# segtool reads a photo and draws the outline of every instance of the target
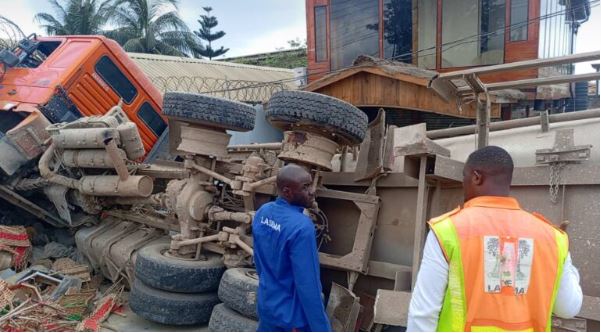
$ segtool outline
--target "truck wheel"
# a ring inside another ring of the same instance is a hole
[[[163,114],[169,117],[173,117],[187,122],[194,123],[243,132],[254,129],[255,115],[255,110],[252,106],[238,102],[205,95],[179,92],[166,92],[163,99]]]
[[[139,316],[147,320],[163,324],[174,325],[194,325],[208,323],[214,306],[220,302],[216,293],[203,293],[197,294],[175,293],[165,291],[153,288],[136,279],[133,284],[129,297],[129,304],[133,312]]]
[[[215,306],[213,309],[208,326],[209,331],[214,332],[256,332],[258,328],[258,321],[246,317],[227,307],[225,304],[222,303]]]
[[[135,264],[135,277],[151,287],[171,292],[190,293],[196,293],[212,291],[216,291],[225,268],[221,255],[210,253],[205,254],[207,260],[186,260],[167,256],[166,253],[169,248],[169,243],[159,243],[143,247],[138,253]]]
[[[281,91],[271,95],[266,112],[266,119],[273,125],[283,130],[290,130],[303,127],[309,131],[324,133],[329,137],[332,133],[338,137],[333,139],[339,143],[352,145],[361,143],[366,135],[368,120],[367,116],[364,112],[350,104],[340,100],[323,94],[301,91]]]
[[[221,301],[230,308],[240,313],[245,316],[257,319],[257,291],[259,283],[258,276],[253,269],[245,268],[230,268],[224,273],[219,286],[218,295]]]

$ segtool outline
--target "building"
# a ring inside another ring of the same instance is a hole
[[[385,67],[398,71],[408,71],[402,67],[402,63],[439,73],[463,69],[572,54],[578,27],[590,17],[590,4],[588,0],[306,0],[308,75],[308,90],[328,94],[355,104],[371,116],[381,107],[390,110],[387,120],[398,126],[425,121],[430,129],[464,125],[474,121],[474,103],[464,105],[457,110],[458,104],[452,101],[445,105],[437,102],[438,108],[425,107],[423,100],[433,94],[423,89],[423,84],[407,76],[392,76],[380,70]],[[497,105],[492,115],[493,119],[508,119],[529,116],[534,108],[564,112],[575,91],[567,84],[507,91],[495,97]],[[480,77],[485,83],[569,74],[574,70],[570,65],[506,72]],[[381,60],[367,65],[360,56]],[[410,93],[416,96],[395,96]],[[432,95],[436,100],[441,96]]]
[[[331,72],[350,66],[357,56],[366,55],[409,63],[424,68],[444,72],[469,67],[499,64],[531,59],[559,56],[573,53],[575,36],[580,24],[588,19],[590,12],[590,3],[586,0],[306,0],[308,63],[309,83]],[[537,71],[523,71],[510,74],[506,77],[490,77],[484,81],[494,81],[500,79],[520,79],[538,75]],[[570,67],[556,69],[562,72],[571,72]]]

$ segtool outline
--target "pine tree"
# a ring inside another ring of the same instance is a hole
[[[223,37],[226,33],[223,31],[218,31],[213,33],[211,29],[215,28],[218,24],[217,18],[214,16],[210,16],[210,12],[212,11],[212,7],[203,7],[203,9],[206,13],[206,15],[200,15],[201,19],[197,21],[201,26],[199,30],[193,32],[201,39],[207,41],[208,45],[202,48],[195,51],[195,55],[198,56],[206,57],[210,59],[225,54],[230,48],[224,49],[223,46],[218,49],[212,49],[212,42]]]

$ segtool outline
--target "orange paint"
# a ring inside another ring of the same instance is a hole
[[[113,106],[117,104],[120,98],[113,88],[96,72],[95,66],[102,57],[107,56],[136,88],[137,93],[130,103],[123,102],[123,110],[138,127],[146,152],[149,152],[158,139],[152,130],[138,117],[137,112],[144,103],[148,102],[161,116],[165,120],[161,113],[162,101],[162,95],[141,70],[129,57],[121,47],[114,41],[102,36],[55,36],[51,37],[38,37],[36,41],[45,42],[59,42],[60,44],[38,68],[8,68],[0,83],[0,107],[11,104],[17,104],[16,111],[25,111],[27,108],[45,106],[55,94],[58,87],[63,88],[82,116],[92,116],[105,114]]]

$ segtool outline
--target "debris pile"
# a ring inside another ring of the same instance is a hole
[[[25,227],[21,226],[8,226],[0,225],[0,270],[10,267],[14,267],[17,269],[21,269],[25,267],[28,261],[29,256],[31,252],[31,244]]]
[[[27,263],[32,261],[32,248],[25,226],[6,226],[0,225],[0,331],[8,332],[19,331],[45,331],[49,332],[68,331],[100,331],[103,322],[112,313],[121,313],[122,309],[124,285],[118,281],[101,293],[102,276],[93,275],[88,265],[80,263],[70,258],[72,253],[58,243],[47,243],[42,256],[38,256],[34,265],[27,267]],[[55,254],[61,251],[64,256],[48,255],[51,251]]]

